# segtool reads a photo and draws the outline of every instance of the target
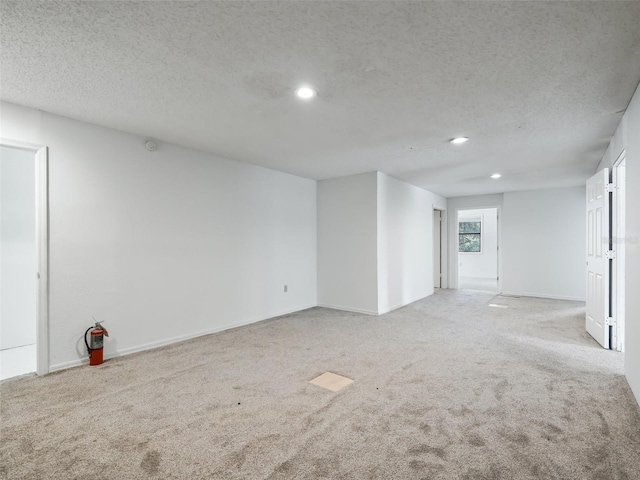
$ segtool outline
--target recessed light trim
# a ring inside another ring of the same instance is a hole
[[[502,175],[499,173],[495,173],[491,175],[492,180],[493,179],[496,179],[501,178]]]
[[[317,93],[315,90],[310,87],[306,86],[303,86],[298,88],[295,92],[297,97],[302,98],[300,99],[308,100],[313,98],[316,97]]]
[[[451,138],[450,143],[455,144],[461,144],[465,143],[470,139],[467,137],[456,137],[452,139]]]

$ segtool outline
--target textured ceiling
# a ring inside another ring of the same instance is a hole
[[[377,170],[447,196],[574,185],[582,183],[594,171],[640,79],[640,1],[399,2],[337,1],[127,2],[41,2],[1,0],[1,99],[310,178],[321,179]],[[314,86],[319,94],[313,101],[301,102],[292,93],[302,82]],[[452,146],[447,140],[460,134],[472,138],[466,145]],[[488,178],[495,171],[505,175],[499,181]]]

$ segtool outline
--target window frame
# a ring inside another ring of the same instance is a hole
[[[484,223],[483,214],[473,215],[475,216],[463,217],[459,217],[457,226],[458,242],[457,246],[458,254],[469,255],[482,255],[484,252]],[[459,250],[460,246],[459,240],[461,235],[460,230],[460,224],[469,222],[476,222],[480,223],[480,233],[478,234],[480,239],[480,247],[479,251],[475,252],[468,252]]]

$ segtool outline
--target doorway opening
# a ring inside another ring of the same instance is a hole
[[[458,288],[484,291],[496,293],[499,291],[498,262],[498,209],[494,207],[468,210],[458,210],[457,214],[458,247],[457,252]]]
[[[0,350],[0,380],[35,372],[42,374],[48,373],[48,332],[47,323],[48,301],[47,247],[48,243],[47,226],[47,156],[46,147],[2,140],[0,144]]]
[[[438,289],[443,287],[443,277],[442,273],[443,269],[443,262],[442,258],[443,246],[442,238],[443,232],[442,225],[443,215],[443,211],[438,209],[433,209],[433,254],[434,288]]]

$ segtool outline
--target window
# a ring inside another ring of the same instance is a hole
[[[474,219],[470,220],[459,220],[459,252],[468,253],[481,253],[481,225],[482,223],[480,219]]]

